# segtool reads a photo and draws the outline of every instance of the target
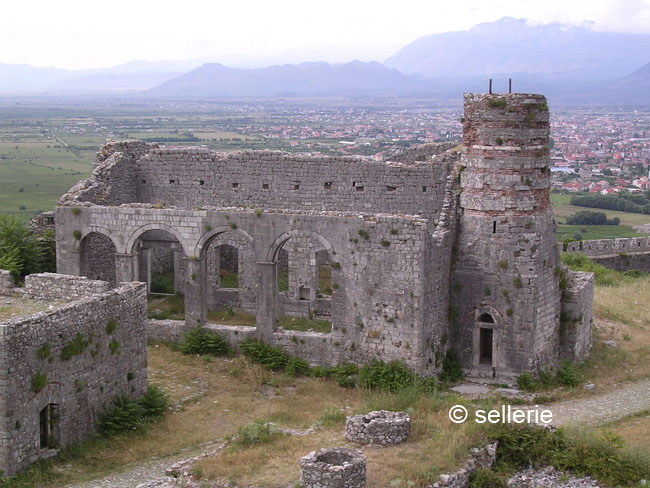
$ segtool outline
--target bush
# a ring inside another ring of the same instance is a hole
[[[457,353],[454,349],[448,349],[442,363],[442,370],[439,377],[442,382],[453,383],[462,380],[464,377],[464,371]]]
[[[150,292],[155,293],[174,294],[174,272],[169,272],[167,273],[152,273],[151,276]]]
[[[164,391],[159,387],[155,385],[149,385],[145,394],[139,401],[139,402],[143,409],[143,414],[144,418],[156,418],[162,416],[168,407],[168,398]]]
[[[232,354],[232,349],[224,337],[217,332],[208,330],[201,327],[198,327],[184,334],[180,349],[183,354],[206,354],[216,356]]]
[[[595,280],[595,284],[603,286],[614,286],[620,284],[625,278],[627,274],[609,269],[593,261],[583,254],[579,253],[562,253],[561,258],[563,263],[567,265],[571,270],[593,272]]]
[[[280,371],[284,370],[290,358],[289,354],[285,352],[279,347],[271,346],[258,339],[251,338],[242,340],[239,345],[244,355],[254,361],[260,363],[270,370],[275,371]]]
[[[563,362],[559,368],[556,373],[556,378],[559,383],[565,386],[572,387],[578,386],[582,382],[583,378],[575,363],[567,362]]]
[[[242,446],[250,446],[262,443],[267,443],[271,441],[274,433],[271,427],[270,423],[258,419],[244,426],[240,426],[238,429],[236,443]]]
[[[492,470],[484,468],[478,468],[471,474],[469,482],[469,488],[505,488],[508,486],[503,476],[492,471]]]
[[[309,367],[308,363],[304,360],[296,357],[291,357],[287,362],[285,368],[286,373],[293,376],[307,375],[309,371]]]
[[[359,382],[360,386],[371,389],[378,389],[395,392],[417,385],[417,376],[401,362],[396,360],[388,363],[378,360],[374,360],[359,369]]]
[[[563,429],[553,432],[543,428],[524,425],[502,424],[494,424],[486,427],[490,439],[498,441],[497,456],[494,468],[498,471],[503,471],[550,465],[562,471],[571,471],[580,476],[589,475],[608,485],[615,486],[630,486],[650,477],[650,460],[621,449],[622,443],[620,438],[609,433],[590,433],[584,430],[569,435]]]
[[[35,393],[39,393],[47,384],[47,375],[40,372],[36,372],[32,379],[32,389]]]
[[[43,272],[55,271],[54,233],[50,231],[37,238],[27,225],[14,216],[0,215],[0,269],[9,270],[16,282],[28,274]]]
[[[102,435],[109,436],[128,430],[134,430],[146,420],[158,418],[163,415],[167,408],[168,404],[167,396],[158,386],[150,385],[144,395],[138,399],[133,399],[123,395],[115,399],[112,406],[99,415],[98,428]]]

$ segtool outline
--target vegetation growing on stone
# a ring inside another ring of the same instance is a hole
[[[47,376],[45,373],[37,372],[33,375],[31,385],[32,385],[32,389],[35,393],[39,393],[47,384]]]
[[[74,340],[70,342],[65,346],[61,349],[60,358],[64,361],[68,361],[74,356],[80,355],[84,352],[88,345],[88,341],[86,341],[81,333],[77,333]]]

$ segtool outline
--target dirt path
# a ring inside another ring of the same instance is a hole
[[[553,414],[553,425],[560,426],[574,423],[593,426],[600,425],[619,420],[627,416],[650,409],[650,379],[628,384],[610,392],[589,397],[555,403],[546,406]]]

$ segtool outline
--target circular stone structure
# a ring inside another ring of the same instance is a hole
[[[372,411],[365,415],[356,415],[347,417],[345,427],[345,437],[351,441],[364,444],[377,444],[381,445],[398,444],[406,439],[410,431],[410,417],[404,412],[395,412],[384,410],[379,411]]]
[[[329,448],[313,451],[300,459],[301,472],[300,481],[302,488],[362,488],[366,486],[366,458],[362,452],[346,448]]]

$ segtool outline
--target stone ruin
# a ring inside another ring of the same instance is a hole
[[[300,459],[300,482],[302,488],[364,488],[366,484],[366,459],[364,454],[357,450],[340,447],[341,448],[327,448],[311,452]]]
[[[411,423],[409,415],[404,412],[394,412],[382,410],[380,411],[372,411],[365,415],[361,415],[347,416],[345,424],[345,439],[362,444],[386,445],[397,444],[407,439],[410,432]]]
[[[383,161],[357,157],[318,157],[263,151],[219,153],[202,148],[161,147],[136,141],[105,144],[101,149],[91,177],[80,182],[62,197],[55,214],[58,272],[89,277],[113,284],[142,280],[150,287],[152,274],[163,271],[173,273],[173,291],[185,295],[185,321],[150,321],[149,335],[176,337],[180,332],[199,325],[216,328],[234,342],[253,335],[317,364],[366,363],[372,359],[401,360],[420,375],[436,375],[449,348],[456,351],[466,372],[477,377],[509,379],[524,371],[536,372],[565,360],[582,360],[591,349],[592,275],[571,272],[562,265],[554,237],[554,220],[550,202],[549,115],[546,99],[539,94],[465,94],[462,150],[427,151]],[[287,331],[278,326],[280,316],[316,316],[332,322],[331,333]],[[208,322],[208,312],[226,307],[256,315],[256,327],[232,327]],[[224,272],[235,270],[238,282],[223,287]]]
[[[92,280],[82,277],[45,273],[26,276],[24,288],[15,287],[8,271],[0,270],[0,300],[9,303],[37,302],[41,309],[35,313],[20,314],[0,322],[0,470],[4,476],[14,475],[35,461],[54,455],[58,449],[88,438],[95,429],[100,414],[119,396],[139,397],[147,391],[146,286],[141,283],[123,283],[113,289],[107,282]]]

